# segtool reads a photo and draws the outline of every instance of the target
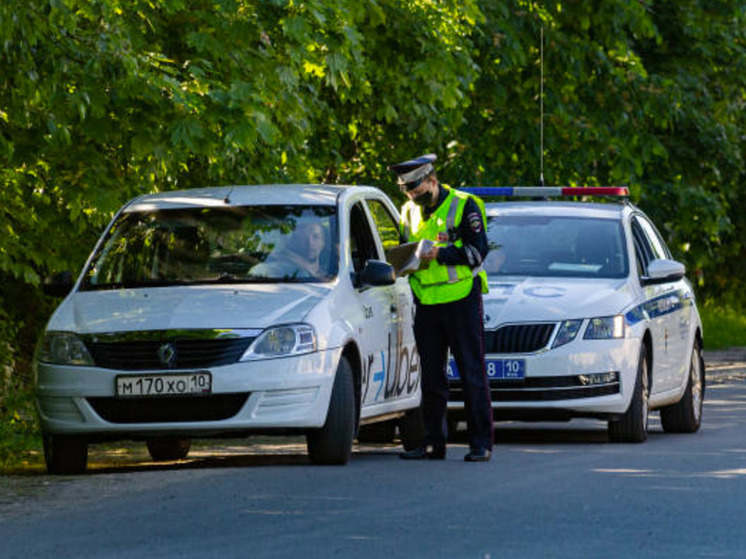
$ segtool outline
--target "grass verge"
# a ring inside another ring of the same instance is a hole
[[[710,302],[706,302],[699,307],[700,315],[703,323],[704,339],[704,346],[706,350],[724,349],[734,347],[746,347],[746,312],[739,308],[729,307]]]
[[[43,465],[43,455],[40,430],[35,411],[33,397],[31,388],[15,385],[11,382],[0,388],[0,474],[11,474],[21,470],[26,471],[30,467],[36,468]]]

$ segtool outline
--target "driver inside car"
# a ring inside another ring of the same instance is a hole
[[[252,268],[252,274],[256,275],[276,277],[309,278],[323,278],[327,276],[327,271],[321,262],[321,256],[326,244],[324,228],[319,221],[305,221],[298,224],[292,233],[285,247],[272,253],[266,261]]]

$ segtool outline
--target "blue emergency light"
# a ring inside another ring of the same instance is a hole
[[[610,196],[629,197],[629,191],[627,187],[608,186],[602,187],[554,187],[546,186],[514,187],[497,186],[493,187],[463,187],[458,189],[477,196],[505,196],[509,197],[514,196],[537,197],[560,196]]]

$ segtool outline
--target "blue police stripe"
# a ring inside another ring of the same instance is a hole
[[[691,299],[686,292],[682,290],[678,290],[649,300],[628,311],[625,315],[628,324],[633,325],[645,319],[651,319],[675,312],[682,309],[686,305],[691,305]]]
[[[646,315],[643,309],[643,305],[639,305],[626,313],[625,318],[627,322],[630,326],[634,325],[646,319]]]

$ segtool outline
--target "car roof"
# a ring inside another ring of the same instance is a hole
[[[521,201],[499,202],[487,202],[485,206],[488,216],[509,215],[519,216],[524,215],[534,215],[568,217],[578,217],[620,220],[624,214],[636,210],[630,203],[569,202],[548,200],[546,201]]]
[[[201,188],[146,194],[131,201],[124,210],[125,212],[159,209],[198,207],[260,205],[336,205],[339,195],[350,190],[374,189],[369,187],[347,185],[293,184],[265,184],[263,185],[239,185]]]

